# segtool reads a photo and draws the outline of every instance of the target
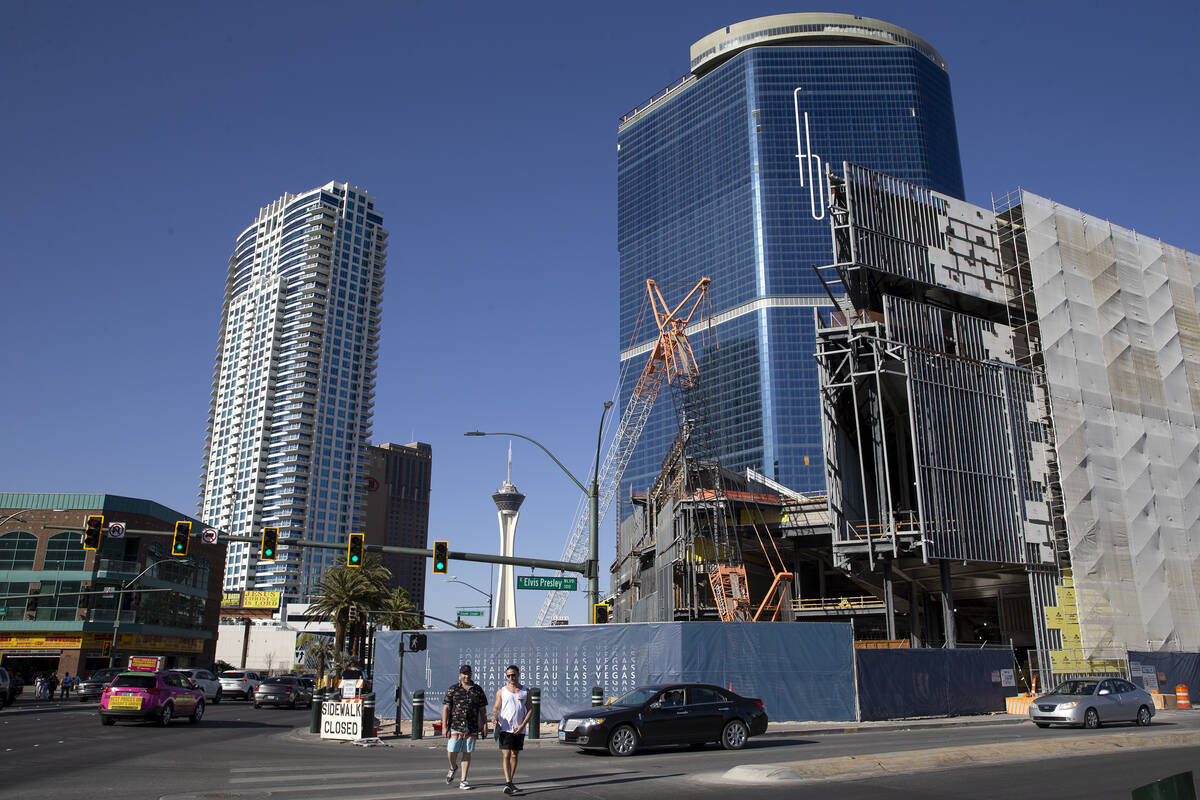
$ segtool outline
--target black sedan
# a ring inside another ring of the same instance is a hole
[[[768,717],[761,700],[741,696],[713,685],[680,683],[640,687],[607,705],[569,713],[559,723],[558,736],[560,743],[588,749],[607,749],[613,756],[629,756],[643,746],[680,745],[702,746],[710,742],[719,742],[725,749],[736,750],[743,748],[750,737],[766,732]]]

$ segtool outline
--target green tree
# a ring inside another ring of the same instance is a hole
[[[381,608],[388,595],[387,584],[392,575],[382,564],[380,557],[374,553],[367,553],[362,567],[351,568],[342,563],[332,567],[321,576],[316,588],[317,598],[309,605],[308,614],[311,619],[331,622],[334,627],[334,648],[337,653],[348,652],[357,653],[356,645],[365,637],[368,610]]]
[[[384,599],[381,608],[385,613],[375,616],[378,622],[393,630],[409,630],[419,628],[420,624],[417,616],[413,613],[416,609],[411,601],[407,592],[403,587],[395,587]]]

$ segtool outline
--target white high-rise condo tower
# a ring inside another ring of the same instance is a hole
[[[387,237],[373,197],[351,184],[333,182],[298,195],[286,194],[260,211],[254,223],[238,236],[228,268],[216,356],[201,485],[199,515],[206,524],[232,534],[259,538],[263,526],[279,526],[280,540],[275,562],[256,562],[258,545],[234,542],[228,549],[224,589],[279,590],[285,601],[308,601],[321,574],[343,556],[337,550],[301,551],[287,542],[298,537],[343,543],[351,531],[363,531],[366,507],[361,493],[368,462]]]
[[[519,515],[519,509],[526,496],[518,491],[511,481],[511,444],[510,442],[507,477],[499,491],[492,496],[497,507],[501,541],[501,556],[514,557],[515,534]],[[517,627],[515,601],[515,581],[513,565],[504,563],[500,568],[495,594],[493,627]]]

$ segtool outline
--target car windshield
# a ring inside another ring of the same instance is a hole
[[[1060,695],[1092,695],[1096,688],[1098,682],[1094,681],[1075,680],[1073,681],[1067,681],[1059,685],[1052,693]]]
[[[157,678],[152,675],[118,675],[112,682],[112,687],[128,688],[151,689],[157,687]]]
[[[631,706],[641,705],[659,694],[659,690],[648,688],[638,688],[621,697],[614,701],[614,705]]]
[[[115,676],[119,674],[119,670],[108,669],[106,670],[100,670],[93,674],[89,680],[96,681],[109,681]]]

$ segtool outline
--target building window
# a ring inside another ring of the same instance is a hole
[[[76,570],[84,568],[86,553],[79,544],[79,534],[75,532],[63,532],[52,536],[48,539],[42,565],[43,571],[62,570]]]
[[[33,569],[37,543],[37,538],[31,533],[20,531],[16,531],[0,536],[0,570]]]

